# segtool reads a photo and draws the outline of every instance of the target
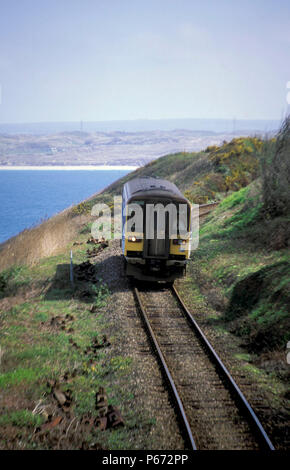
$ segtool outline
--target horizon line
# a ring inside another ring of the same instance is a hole
[[[85,123],[98,123],[121,122],[127,122],[150,121],[184,121],[188,120],[211,121],[264,121],[280,121],[284,119],[280,117],[272,118],[239,118],[234,116],[229,118],[198,118],[194,117],[176,118],[144,118],[122,119],[100,120],[86,120],[82,119],[76,120],[65,120],[57,121],[59,120],[35,121],[10,121],[8,122],[0,121],[0,125],[19,124],[37,124],[60,123],[78,123],[76,124]]]

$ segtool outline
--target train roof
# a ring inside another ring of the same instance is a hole
[[[135,178],[129,181],[124,185],[123,190],[123,197],[128,201],[134,199],[149,199],[159,197],[166,199],[171,199],[179,201],[188,202],[176,185],[170,181],[158,178],[150,177],[142,177],[138,178]]]

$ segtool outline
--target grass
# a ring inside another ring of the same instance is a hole
[[[112,333],[115,326],[109,323],[106,316],[106,310],[110,301],[110,292],[107,285],[100,279],[96,285],[82,281],[79,286],[77,280],[75,290],[71,289],[67,270],[59,267],[65,266],[70,257],[66,254],[43,259],[36,266],[6,270],[3,277],[5,281],[3,292],[4,297],[13,292],[19,294],[19,303],[5,310],[1,316],[1,327],[0,340],[2,359],[0,366],[0,384],[2,400],[5,404],[0,421],[1,428],[0,435],[1,448],[8,448],[12,444],[9,440],[9,426],[21,434],[21,448],[34,448],[39,449],[54,448],[54,441],[32,442],[31,437],[33,430],[44,422],[42,416],[32,414],[32,410],[40,399],[45,403],[51,403],[52,398],[47,384],[47,380],[58,380],[66,373],[76,370],[76,374],[64,388],[68,387],[72,390],[74,415],[79,421],[85,414],[95,413],[95,394],[100,386],[104,387],[108,395],[109,403],[118,407],[125,416],[126,427],[102,433],[94,430],[85,437],[88,443],[97,441],[105,448],[129,448],[141,438],[135,430],[135,423],[139,423],[137,427],[148,426],[147,417],[138,418],[137,412],[130,411],[135,392],[128,385],[128,379],[132,366],[132,358],[123,356],[112,347],[101,348],[94,352],[84,353],[96,337],[101,344],[105,333],[113,346],[116,342],[119,332]],[[73,247],[74,263],[78,264],[86,260],[86,245]],[[21,300],[20,287],[27,289],[23,294],[36,282],[40,286],[36,295],[25,301]],[[65,318],[68,314],[73,316],[73,320],[68,322],[65,330],[50,324],[54,317]],[[79,287],[91,289],[89,304],[79,299],[76,293]],[[96,308],[93,314],[89,309],[92,304]],[[77,345],[78,349],[73,348],[71,340]],[[73,331],[69,333],[68,328],[73,326]]]
[[[0,417],[0,426],[4,427],[9,425],[16,426],[20,428],[31,428],[39,426],[43,423],[43,418],[39,415],[33,415],[31,411],[25,410],[17,410],[10,413],[2,414]]]
[[[102,282],[98,284],[93,286],[94,302],[94,306],[97,308],[105,307],[108,297],[110,294],[109,290],[106,284]]]
[[[245,188],[233,193],[222,201],[221,202],[218,207],[218,212],[221,213],[226,210],[230,209],[236,206],[246,202],[248,193],[249,193],[249,187],[245,187]]]
[[[260,186],[258,181],[225,198],[216,210],[211,214],[201,229],[199,247],[193,254],[193,263],[191,270],[199,273],[201,280],[215,288],[224,299],[225,307],[223,314],[224,321],[231,322],[230,327],[233,332],[246,339],[250,350],[257,351],[266,351],[284,347],[287,341],[289,329],[289,295],[286,291],[290,281],[289,272],[290,263],[287,249],[275,250],[269,250],[265,243],[259,239],[259,234],[270,228],[269,224],[265,227],[265,222],[261,215],[262,209],[260,198]]]
[[[80,234],[89,234],[91,233],[92,223],[93,222],[90,222],[84,226],[80,231]]]
[[[10,268],[5,270],[0,273],[0,299],[4,297],[14,295],[20,287],[25,286],[29,284],[31,280],[27,266],[14,266]]]
[[[15,237],[13,237],[0,245],[0,271],[16,266],[28,265],[30,266],[38,264],[39,260],[45,257],[51,256],[57,253],[63,252],[68,245],[77,237],[80,229],[85,224],[89,222],[90,217],[82,215],[71,217],[72,208],[69,208],[37,226],[29,230],[25,230]]]
[[[14,385],[25,384],[31,382],[36,382],[40,376],[42,371],[39,367],[38,369],[32,368],[25,368],[21,367],[10,372],[2,373],[0,376],[0,387],[3,389],[8,388]]]

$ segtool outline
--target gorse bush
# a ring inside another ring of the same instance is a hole
[[[267,141],[264,145],[261,161],[262,179],[263,205],[264,212],[271,218],[281,215],[286,215],[290,213],[290,194],[289,190],[290,182],[290,115],[284,121],[279,131],[275,140]]]
[[[185,192],[185,196],[192,201],[199,204],[206,203],[212,200],[220,199],[232,191],[237,191],[246,186],[259,176],[259,162],[261,149],[263,145],[263,141],[256,137],[247,137],[233,138],[230,142],[225,142],[220,146],[211,146],[206,149],[208,159],[210,166],[205,173],[198,177]]]
[[[86,214],[89,214],[91,209],[92,204],[88,201],[84,201],[73,207],[71,211],[71,215],[74,217],[75,216]]]

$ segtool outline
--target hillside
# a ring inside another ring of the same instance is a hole
[[[263,140],[256,138],[237,138],[228,143],[224,142],[221,147],[211,146],[204,151],[191,153],[185,152],[164,156],[129,174],[111,185],[104,194],[94,197],[86,204],[79,207],[79,212],[89,212],[92,205],[101,200],[111,203],[114,195],[121,194],[122,186],[125,182],[134,177],[145,176],[152,176],[167,179],[175,183],[192,202],[199,204],[222,199],[231,191],[235,191],[247,185],[257,177],[259,173],[260,156]]]
[[[283,184],[278,192],[268,167],[285,170],[289,131],[289,123],[277,139],[265,141],[255,138],[238,138],[219,147],[210,147],[201,152],[169,155],[153,161],[113,184],[103,192],[51,219],[38,227],[26,231],[1,246],[0,300],[1,318],[1,364],[0,385],[2,390],[0,448],[57,449],[97,448],[114,449],[180,449],[181,441],[170,406],[164,393],[157,365],[152,358],[136,308],[131,287],[124,275],[120,250],[117,240],[101,246],[90,244],[91,206],[100,201],[111,205],[113,196],[121,193],[123,183],[134,176],[153,175],[168,179],[176,183],[193,203],[202,203],[216,200],[221,202],[201,226],[199,247],[192,255],[187,277],[178,283],[179,290],[241,388],[251,383],[251,394],[248,398],[277,448],[286,449],[289,445],[289,366],[286,360],[286,347],[289,335],[289,207]],[[98,418],[100,397],[114,408],[119,418],[119,426],[102,431]],[[72,249],[75,266],[75,286],[71,286],[69,279],[69,255]],[[273,187],[272,204],[266,196]]]

